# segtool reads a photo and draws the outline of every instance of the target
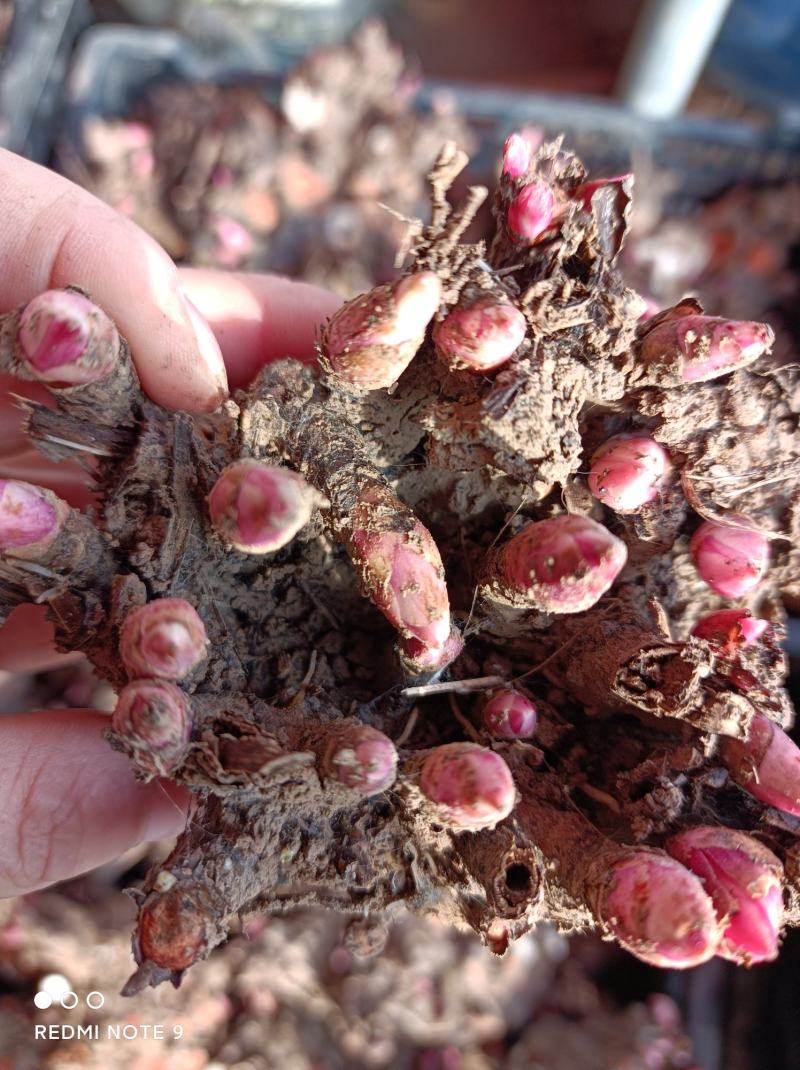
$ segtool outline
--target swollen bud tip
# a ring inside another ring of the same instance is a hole
[[[800,749],[782,729],[760,713],[752,719],[746,739],[720,737],[720,755],[732,779],[756,799],[785,812],[800,817]]]
[[[431,272],[420,272],[407,276],[395,283],[380,286],[348,302],[334,314],[325,330],[323,340],[323,358],[333,376],[340,381],[356,389],[371,390],[391,387],[409,365],[423,341],[428,325],[441,303],[442,285],[438,276]]]
[[[513,236],[524,243],[532,244],[552,225],[556,212],[555,196],[551,187],[542,179],[536,179],[520,189],[508,207],[507,219],[508,227]]]
[[[730,522],[705,521],[695,532],[690,541],[690,550],[697,570],[702,580],[718,594],[726,598],[739,598],[754,589],[766,573],[769,557],[769,544],[767,539],[745,516],[731,515]]]
[[[363,492],[354,510],[350,552],[369,597],[405,640],[417,640],[426,648],[437,650],[444,647],[451,635],[449,600],[441,558],[432,534],[415,518],[409,516],[407,509],[387,487],[373,487]],[[391,528],[393,515],[404,518],[398,526],[406,530],[384,530],[383,521]]]
[[[663,447],[650,437],[637,434],[622,434],[609,439],[592,455],[588,484],[593,495],[610,508],[621,513],[633,513],[657,497],[670,467],[669,455]]]
[[[537,723],[537,709],[535,704],[523,695],[512,690],[501,690],[493,695],[482,709],[483,726],[494,736],[503,739],[527,739],[534,736]]]
[[[178,767],[185,757],[191,730],[191,718],[188,700],[184,692],[173,684],[162,681],[135,680],[120,691],[112,717],[112,728],[133,750],[139,767],[155,775],[168,775]]]
[[[544,612],[573,613],[589,609],[610,587],[627,561],[626,545],[595,520],[577,515],[563,514],[552,518],[528,524],[509,541],[500,553],[499,582],[511,595],[523,599],[525,603]]]
[[[126,617],[121,630],[119,652],[129,673],[137,677],[157,677],[169,680],[181,680],[205,658],[208,640],[203,622],[192,605],[180,598],[166,598],[148,603],[131,611]]]
[[[238,550],[248,553],[265,553],[275,551],[286,545],[309,520],[317,498],[311,487],[296,472],[250,459],[244,459],[232,463],[222,471],[208,497],[209,510],[213,526],[220,536]]]
[[[52,492],[29,483],[16,480],[0,480],[0,551],[27,551],[36,548],[46,549],[56,536],[61,526],[66,507]]]
[[[694,627],[691,634],[706,641],[730,655],[757,642],[770,627],[770,621],[758,618],[754,618],[748,610],[740,608],[733,608],[713,612],[701,618]]]
[[[365,724],[354,724],[346,729],[339,730],[336,734],[334,743],[326,756],[325,769],[335,780],[367,797],[387,790],[395,782],[398,757],[394,743],[382,732]]]
[[[118,361],[121,341],[115,326],[105,312],[78,291],[64,290],[48,290],[29,302],[19,316],[18,341],[25,359],[35,377],[43,381],[67,386],[82,385],[96,381],[108,375]]]
[[[503,759],[491,750],[469,742],[458,742],[437,747],[428,753],[422,766],[419,778],[419,787],[428,800],[434,804],[438,820],[455,829],[474,830],[492,827],[511,813],[516,801],[516,792],[511,772]]]
[[[598,913],[620,944],[638,958],[656,967],[677,969],[690,968],[708,960],[716,953],[722,935],[712,902],[697,876],[673,859],[652,851],[640,849],[618,862],[612,867],[598,901]]]
[[[462,307],[456,307],[434,328],[433,337],[438,356],[454,369],[463,368],[484,373],[500,366],[511,358],[525,338],[527,323],[523,313],[509,302],[490,295],[485,295]]]
[[[740,831],[720,826],[700,826],[679,834],[667,842],[666,849],[675,858],[699,877],[712,901],[724,933],[717,954],[731,961],[746,965],[773,960],[778,954],[778,941],[783,921],[782,866],[779,859],[760,842]]]
[[[646,363],[664,364],[676,370],[680,378],[688,382],[700,382],[712,379],[752,363],[770,348],[774,340],[774,333],[768,325],[751,321],[734,321],[697,314],[666,319],[646,333],[641,343],[640,354]]]

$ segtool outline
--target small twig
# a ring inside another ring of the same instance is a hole
[[[79,443],[49,434],[46,434],[41,437],[45,441],[78,451],[85,452],[98,456],[105,457],[114,457],[113,453],[104,449],[86,444]]]
[[[290,708],[296,706],[305,696],[305,692],[313,677],[316,670],[318,652],[315,647],[311,652],[307,670],[294,696],[289,703]]]
[[[399,737],[394,741],[397,748],[402,747],[410,737],[415,727],[419,714],[419,708],[416,704],[412,709],[405,726]]]
[[[480,735],[468,719],[464,716],[459,707],[454,694],[450,692],[448,699],[451,711],[456,719],[464,730],[465,734],[471,738],[475,742],[480,742]]]
[[[607,807],[617,814],[621,813],[621,808],[617,800],[607,793],[589,784],[583,783],[576,786],[581,791],[586,795],[603,805]]]
[[[406,696],[415,697],[425,697],[441,694],[466,694],[477,691],[486,690],[507,684],[505,678],[496,675],[462,680],[455,680],[439,683],[409,687],[404,689],[401,693]]]

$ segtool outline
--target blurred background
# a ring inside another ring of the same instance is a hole
[[[562,134],[595,173],[636,172],[635,219],[622,261],[629,280],[658,308],[694,293],[715,314],[770,321],[777,333],[775,360],[797,361],[800,342],[800,0],[570,0],[30,0],[0,0],[0,144],[62,172],[144,226],[179,261],[222,268],[277,271],[316,281],[348,297],[391,277],[406,218],[426,214],[426,174],[443,140],[456,139],[473,157],[463,182],[493,183],[507,133],[524,127],[533,141]],[[134,1070],[524,1070],[795,1070],[800,1064],[800,935],[790,933],[778,963],[746,971],[717,960],[689,973],[652,970],[595,937],[536,930],[497,960],[472,936],[417,917],[360,930],[333,916],[307,912],[250,921],[175,991],[160,988],[123,1001],[116,994],[130,971],[129,931],[135,908],[122,894],[169,845],[142,848],[73,882],[0,905],[0,1070],[124,1068]],[[73,658],[53,672],[27,675],[0,671],[0,712],[64,705],[113,708],[113,695]],[[121,1042],[33,1040],[33,1022],[163,1024],[166,1035]],[[57,996],[66,989],[82,994],[75,1010],[61,1011]],[[56,1001],[49,1011],[36,1010],[32,997],[43,990]],[[84,994],[94,989],[106,996],[103,1007],[87,1007]],[[792,631],[795,699],[800,638]],[[489,223],[479,215],[473,237]]]

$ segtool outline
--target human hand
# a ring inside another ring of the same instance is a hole
[[[264,362],[287,355],[311,359],[317,327],[338,305],[337,297],[311,285],[273,277],[176,268],[165,252],[137,226],[69,181],[0,149],[0,314],[9,311],[45,290],[72,284],[83,287],[112,318],[129,342],[142,386],[152,399],[165,407],[192,412],[213,411],[231,389],[246,385]],[[4,758],[0,775],[0,896],[16,895],[74,876],[109,860],[136,843],[176,834],[185,824],[188,793],[167,781],[137,782],[124,755],[112,751],[101,735],[109,718],[98,711],[73,709],[0,716],[0,750]],[[47,389],[0,374],[0,478],[19,478],[48,487],[75,506],[90,501],[83,472],[77,465],[49,463],[26,442],[19,411],[8,392],[45,400]],[[56,653],[43,607],[21,606],[0,631],[0,671],[39,671],[65,658]]]

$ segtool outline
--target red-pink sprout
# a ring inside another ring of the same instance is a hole
[[[774,333],[767,324],[749,321],[736,321],[701,315],[689,315],[664,320],[649,331],[642,340],[640,354],[646,363],[664,363],[677,367],[682,378],[689,382],[706,381],[750,364],[770,348],[774,340]]]
[[[722,933],[713,905],[699,878],[673,859],[648,849],[638,849],[612,866],[598,901],[598,915],[623,947],[645,962],[663,968],[679,969],[692,967],[708,960],[716,953]]]
[[[733,962],[746,965],[773,960],[777,957],[779,937],[783,922],[782,866],[780,860],[760,842],[740,831],[720,826],[700,826],[673,836],[665,846],[669,853],[699,877],[712,901],[724,933],[717,954]]]
[[[573,613],[589,609],[610,588],[628,559],[626,545],[595,520],[578,515],[562,514],[555,517],[528,524],[508,542],[500,554],[500,584],[533,607],[546,612]]]
[[[187,695],[173,684],[159,680],[135,680],[120,691],[112,719],[112,729],[133,749],[139,767],[154,775],[168,775],[181,764],[186,754],[191,731],[191,715]]]
[[[212,524],[220,536],[238,550],[248,553],[265,553],[275,551],[286,545],[309,520],[316,501],[316,495],[303,478],[293,471],[251,459],[242,459],[232,463],[222,471],[208,497],[209,508]]]
[[[423,763],[419,779],[420,790],[434,806],[437,817],[443,824],[456,829],[473,830],[492,827],[509,815],[515,804],[516,792],[511,772],[503,759],[491,750],[469,742],[458,742],[440,746],[429,752]]]
[[[605,505],[620,513],[633,513],[658,496],[671,465],[667,451],[653,439],[645,435],[632,433],[618,435],[606,441],[592,456],[588,481],[592,494]]]
[[[504,143],[502,169],[502,173],[512,179],[520,178],[528,171],[534,149],[529,139],[521,132],[514,132],[507,137]]]
[[[453,626],[447,639],[444,644],[430,646],[414,637],[400,639],[399,648],[403,662],[407,670],[414,675],[438,672],[452,663],[462,652],[464,645],[463,638],[457,628]]]
[[[782,729],[763,715],[759,714],[753,718],[746,739],[720,737],[720,756],[732,779],[751,795],[770,806],[800,817],[800,749]]]
[[[534,179],[520,190],[509,205],[507,216],[508,228],[514,238],[531,245],[552,225],[556,214],[556,203],[554,191],[548,183],[540,179]]]
[[[205,658],[208,640],[203,622],[192,605],[182,598],[165,598],[150,602],[131,611],[125,618],[120,635],[120,655],[130,675],[137,677],[157,677],[169,680],[182,680]]]
[[[351,555],[370,598],[405,640],[418,640],[426,648],[437,651],[444,647],[451,635],[449,600],[440,553],[431,534],[416,518],[410,519],[406,531],[374,530],[375,513],[396,507],[407,512],[389,488],[369,488],[363,493],[355,508],[351,544]]]
[[[423,340],[428,326],[441,302],[442,284],[437,275],[431,272],[420,272],[409,275],[395,283],[380,286],[348,302],[334,314],[326,329],[323,342],[324,359],[335,378],[357,389],[371,390],[391,387],[411,362]]]
[[[26,482],[15,480],[0,480],[0,552],[37,548],[46,549],[53,541],[61,528],[67,507],[51,491]]]
[[[691,634],[706,641],[732,655],[738,650],[756,644],[770,627],[770,621],[753,617],[748,609],[732,608],[715,611],[706,615],[697,622]]]
[[[462,307],[456,307],[434,327],[433,337],[437,353],[453,369],[464,368],[478,372],[487,372],[500,366],[510,359],[524,340],[527,328],[527,322],[522,312],[508,301],[491,295],[485,295]]]
[[[20,315],[18,330],[19,346],[27,364],[36,378],[49,383],[71,386],[94,382],[110,374],[119,358],[122,343],[116,327],[104,311],[76,290],[47,290],[30,301]]]
[[[336,732],[336,741],[326,756],[325,768],[329,775],[348,787],[368,797],[385,791],[395,782],[398,757],[393,741],[376,729],[364,724],[353,724],[348,730]]]
[[[494,694],[484,706],[482,712],[484,726],[493,736],[503,739],[527,739],[534,736],[537,723],[537,706],[525,696],[513,690],[500,690]]]
[[[690,541],[690,549],[698,572],[702,580],[718,594],[726,598],[739,598],[754,589],[765,575],[769,558],[769,543],[765,535],[755,528],[746,517],[731,515],[728,522],[706,521],[696,530]]]

